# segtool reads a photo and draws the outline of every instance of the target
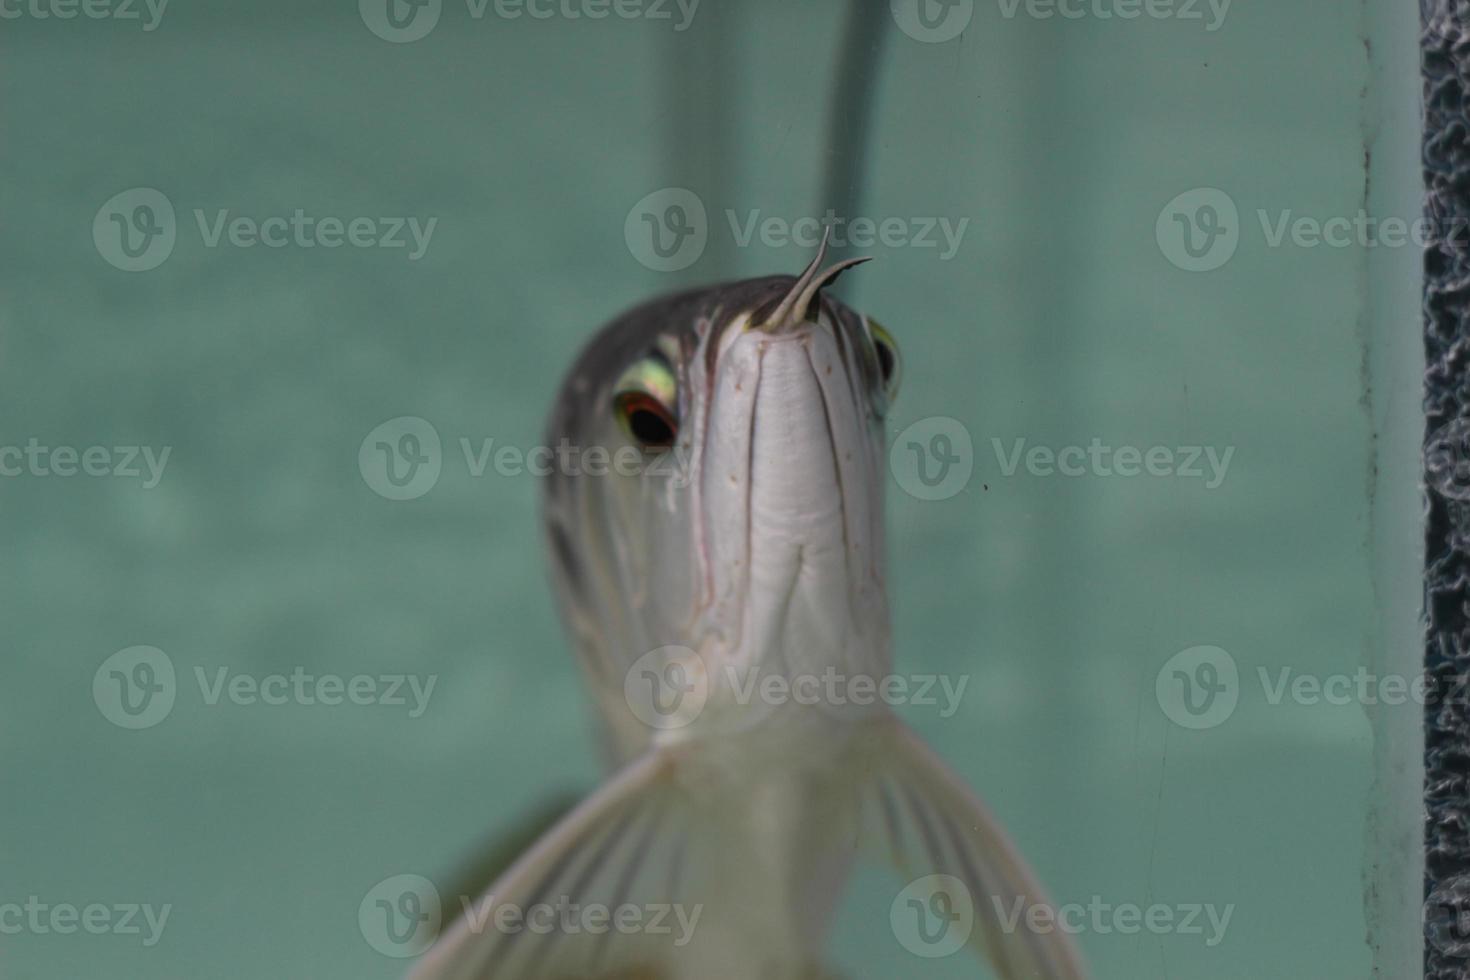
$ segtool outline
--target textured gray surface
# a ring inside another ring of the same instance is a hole
[[[1441,0],[1426,6],[1424,46],[1426,211],[1446,234],[1427,251],[1425,305],[1427,375],[1425,395],[1428,470],[1425,604],[1427,620],[1426,669],[1440,695],[1426,705],[1426,931],[1426,975],[1437,980],[1465,977],[1470,948],[1466,925],[1470,910],[1470,716],[1462,682],[1470,673],[1470,483],[1464,471],[1470,448],[1470,241],[1470,86],[1470,5],[1460,0]]]

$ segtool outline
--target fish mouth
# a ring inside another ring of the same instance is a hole
[[[760,364],[757,394],[751,415],[751,458],[749,492],[753,528],[766,528],[783,539],[810,546],[825,544],[833,531],[842,532],[843,492],[838,470],[836,436],[832,427],[832,410],[813,359],[814,329],[799,328],[761,342],[758,356]]]
[[[840,327],[820,309],[818,318],[771,331],[747,324],[732,333],[720,354],[707,432],[709,443],[700,481],[709,603],[705,623],[721,635],[729,657],[767,669],[796,670],[844,660],[871,618],[885,608],[874,562],[881,543],[875,445],[850,345],[840,341]]]

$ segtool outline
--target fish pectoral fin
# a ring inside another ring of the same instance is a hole
[[[1087,974],[1075,946],[1051,917],[1049,929],[1033,927],[1038,905],[1053,913],[1055,909],[1026,863],[987,807],[966,785],[909,727],[892,718],[875,741],[872,784],[863,798],[863,822],[870,840],[880,841],[890,860],[911,882],[893,912],[895,929],[903,922],[905,944],[938,949],[941,942],[952,942],[950,928],[969,929],[967,943],[987,958],[999,977],[1009,980],[1085,980]]]
[[[674,761],[667,753],[653,750],[624,769],[555,824],[483,894],[466,907],[455,923],[422,955],[411,974],[412,980],[550,980],[592,976],[660,978],[674,943],[687,940],[692,923],[666,911],[659,929],[650,928],[648,919],[659,914],[653,903],[672,904],[682,888],[679,880],[687,823],[681,816],[679,793],[670,777]],[[636,905],[640,922],[618,921],[618,911]],[[588,912],[595,907],[609,913]]]

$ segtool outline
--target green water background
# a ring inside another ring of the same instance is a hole
[[[734,244],[723,213],[818,214],[840,4],[705,2],[686,32],[665,21],[474,18],[456,1],[422,41],[393,45],[372,34],[352,3],[174,3],[159,23],[21,18],[0,23],[4,93],[0,444],[172,447],[164,479],[20,477],[0,480],[4,644],[0,707],[0,901],[170,903],[173,912],[157,947],[123,936],[0,935],[0,976],[37,977],[395,977],[404,967],[363,940],[357,907],[374,883],[401,872],[442,878],[552,795],[593,788],[600,774],[580,688],[544,584],[532,478],[470,474],[458,440],[534,447],[556,382],[581,340],[621,307],[679,284],[800,268],[806,249]],[[865,215],[970,219],[959,251],[880,245],[841,292],[893,329],[907,360],[892,432],[931,415],[958,418],[973,437],[975,474],[962,494],[926,502],[889,483],[890,572],[899,670],[970,677],[954,718],[911,707],[907,717],[989,800],[1060,901],[1235,906],[1224,942],[1188,935],[1082,935],[1100,978],[1366,978],[1375,772],[1373,729],[1363,706],[1269,704],[1256,670],[1334,675],[1368,660],[1382,608],[1373,586],[1374,425],[1365,373],[1369,330],[1365,249],[1269,247],[1255,213],[1351,217],[1365,204],[1364,95],[1376,82],[1357,4],[1278,0],[1233,6],[1217,31],[1187,19],[1040,19],[981,2],[961,38],[928,44],[893,30],[878,81]],[[430,248],[415,262],[402,249],[206,248],[192,213],[438,217]],[[290,673],[438,675],[429,709],[206,704],[193,672]],[[1110,445],[1235,447],[1226,480],[1003,475],[992,444],[1085,445],[1096,436]],[[887,927],[895,880],[866,872],[855,881],[833,940],[833,961],[853,976],[972,976],[968,959],[916,962]],[[647,270],[624,243],[625,218],[641,197],[666,186],[694,186],[710,209],[710,247],[674,275]],[[158,726],[129,732],[107,722],[92,698],[93,673],[112,652],[141,643],[163,649],[180,672],[176,706]],[[1191,732],[1166,718],[1154,679],[1172,654],[1203,643],[1230,651],[1244,679],[1238,709],[1219,727]],[[429,494],[400,503],[374,493],[357,466],[360,442],[386,418],[425,417],[444,439],[443,473]],[[1172,197],[1196,187],[1222,188],[1240,207],[1239,250],[1214,272],[1186,273],[1160,251],[1155,220]],[[173,254],[149,272],[119,271],[93,245],[93,216],[120,190],[157,187],[180,216]]]

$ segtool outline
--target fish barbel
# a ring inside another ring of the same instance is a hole
[[[1050,902],[987,809],[879,698],[832,697],[819,678],[867,679],[876,688],[892,671],[883,543],[884,415],[897,390],[900,352],[888,331],[822,291],[856,259],[823,270],[826,240],[803,274],[740,281],[659,299],[618,317],[591,340],[565,378],[550,418],[547,444],[602,448],[640,466],[556,470],[544,480],[544,524],[559,603],[598,710],[612,777],[553,827],[490,887],[478,916],[467,913],[423,955],[416,980],[535,980],[600,976],[780,980],[820,975],[826,934],[845,881],[863,850],[891,860],[905,876],[947,875],[974,908],[969,942],[1003,979],[1077,980],[1086,974],[1062,930],[1034,930],[999,911]],[[597,918],[543,915],[540,929],[528,909],[603,909]]]

